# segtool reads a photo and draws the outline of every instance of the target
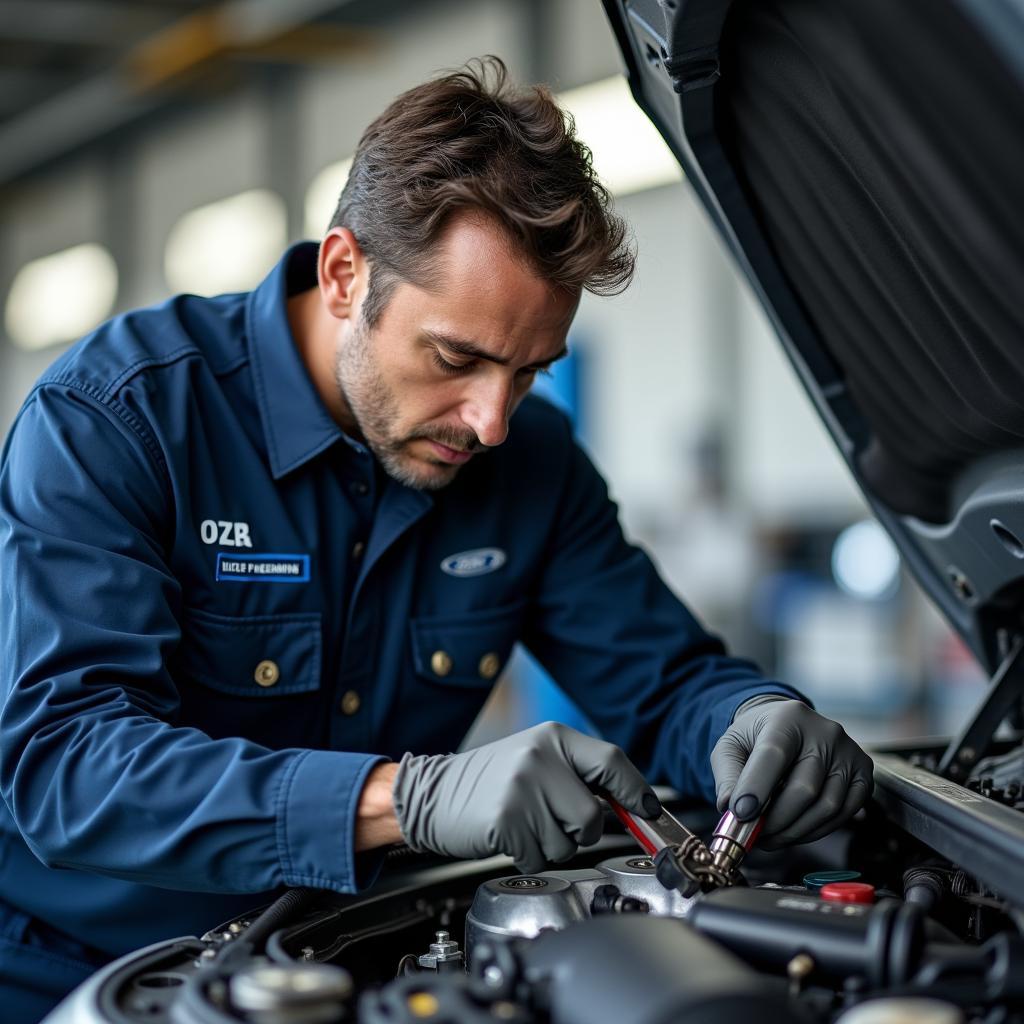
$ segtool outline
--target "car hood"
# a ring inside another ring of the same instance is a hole
[[[865,496],[919,581],[990,672],[1003,659],[1020,627],[1024,596],[1024,308],[1024,4],[1007,0],[605,0],[635,99],[661,132],[768,314],[785,351]]]

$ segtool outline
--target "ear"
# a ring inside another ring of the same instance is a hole
[[[321,242],[318,260],[318,282],[324,304],[330,313],[338,319],[353,318],[368,284],[368,264],[353,233],[348,228],[336,227],[331,229]]]

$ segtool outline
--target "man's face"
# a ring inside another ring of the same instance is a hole
[[[364,438],[389,475],[407,486],[436,490],[451,482],[462,465],[506,439],[510,417],[538,374],[565,353],[565,340],[579,298],[536,278],[510,251],[500,231],[480,218],[456,217],[439,242],[434,278],[427,289],[400,281],[372,330],[358,315],[342,338],[336,372],[341,395]]]

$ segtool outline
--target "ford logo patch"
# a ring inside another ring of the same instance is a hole
[[[496,548],[481,548],[453,554],[443,559],[440,565],[442,571],[449,575],[457,577],[473,577],[483,575],[495,571],[504,565],[506,561],[506,555],[503,550]]]

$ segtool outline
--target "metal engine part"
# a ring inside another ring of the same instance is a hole
[[[428,953],[420,955],[417,959],[418,965],[422,969],[443,971],[462,970],[463,966],[464,954],[459,948],[458,943],[451,940],[449,932],[444,930],[440,930],[435,933],[435,941],[430,944]]]
[[[665,889],[657,879],[654,864],[648,857],[634,855],[614,858],[600,863],[595,868],[544,872],[532,876],[516,875],[490,880],[479,887],[466,920],[465,950],[471,960],[476,944],[491,939],[534,938],[544,929],[560,929],[595,915],[594,904],[596,893],[602,886],[614,885],[623,897],[642,902],[652,916],[684,918],[688,915],[697,897],[684,897],[678,892]]]
[[[339,967],[323,964],[261,965],[243,968],[231,978],[229,986],[230,1000],[235,1011],[254,1024],[290,1024],[294,1021],[303,1024],[330,1024],[341,1019],[343,1004],[352,995],[352,980],[348,973]]]

